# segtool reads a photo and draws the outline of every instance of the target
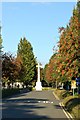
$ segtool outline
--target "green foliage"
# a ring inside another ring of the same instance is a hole
[[[41,81],[44,80],[44,69],[42,68],[40,68],[40,77]]]
[[[22,65],[20,73],[20,80],[22,81],[27,85],[33,80],[35,79],[36,75],[36,60],[33,53],[33,49],[29,41],[27,40],[25,39],[27,38],[23,38],[23,40],[21,37],[20,44],[19,42],[18,47],[17,56],[20,56],[22,60]]]
[[[46,64],[43,70],[44,76],[44,80],[47,80],[46,73],[46,69],[47,71],[48,64]]]

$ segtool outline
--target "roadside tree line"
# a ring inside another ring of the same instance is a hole
[[[73,13],[71,18],[70,19],[69,24],[65,27],[67,28],[61,27],[59,28],[60,38],[59,36],[58,48],[57,52],[54,52],[56,53],[52,55],[50,59],[48,64],[45,65],[44,71],[45,81],[46,79],[49,83],[53,83],[57,81],[58,82],[67,82],[67,84],[69,84],[73,76],[75,79],[75,77],[79,77],[80,75],[79,68],[80,70],[80,2],[77,2],[77,4],[75,8],[73,9]]]
[[[60,35],[58,45],[58,49],[51,57],[48,64],[45,65],[44,69],[41,70],[41,75],[42,85],[44,82],[45,86],[52,86],[53,83],[58,82],[64,82],[68,84],[70,84],[72,77],[79,77],[80,75],[79,69],[80,69],[80,31],[80,2],[77,2],[77,4],[73,11],[72,17],[70,19],[69,24],[65,27],[67,28],[61,27],[60,26],[59,31]],[[17,52],[16,56],[14,56],[10,53],[4,53],[1,51],[2,49],[2,39],[0,34],[0,55],[2,56],[2,59],[0,59],[0,66],[3,66],[2,67],[2,82],[5,87],[5,83],[9,84],[8,85],[12,84],[17,81],[23,82],[26,86],[31,83],[34,86],[37,79],[37,71],[36,66],[37,62],[33,52],[33,49],[31,44],[25,37],[20,39],[20,41],[18,45]],[[0,68],[1,70],[1,67]]]
[[[36,63],[37,65],[36,59],[33,52],[33,49],[30,42],[24,37],[25,38],[21,38],[20,41],[19,45],[18,43],[17,55],[13,56],[14,55],[10,53],[6,53],[2,54],[2,82],[4,87],[7,83],[9,88],[11,83],[12,85],[13,87],[13,83],[17,81],[19,82],[23,82],[24,85],[26,85],[26,88],[28,84],[31,84],[31,82],[36,80],[37,72],[36,67]]]

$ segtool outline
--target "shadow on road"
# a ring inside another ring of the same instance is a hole
[[[25,98],[23,99],[13,99],[3,100],[4,104],[2,107],[3,107],[2,112],[2,118],[6,118],[6,119],[7,120],[7,119],[11,120],[9,119],[13,120],[11,119],[14,118],[14,120],[16,119],[17,120],[19,117],[20,119],[23,118],[21,119],[25,118],[29,119],[38,118],[42,118],[40,119],[44,118],[48,118],[46,114],[46,116],[42,115],[38,115],[37,112],[38,109],[40,112],[40,108],[41,110],[45,108],[46,108],[46,106],[37,104],[39,100],[40,101],[45,101],[49,99],[41,99],[29,98]],[[4,119],[1,120],[6,120]]]
[[[41,117],[43,118],[3,118],[0,120],[70,120],[67,118],[50,118],[43,116]],[[78,120],[80,119],[76,119],[74,120]]]
[[[8,103],[12,103],[17,102],[17,103],[21,102],[26,103],[38,103],[40,101],[48,101],[48,99],[43,99],[31,98],[25,98],[21,99],[17,98],[19,99],[6,99],[1,101],[5,103],[7,102]]]
[[[17,93],[15,92],[15,94],[5,96],[4,93],[2,92],[3,95],[2,96],[2,99],[8,99],[8,98],[12,98],[12,97],[20,97],[20,96],[23,96],[28,93],[32,91],[26,89],[25,90],[19,90],[19,92]],[[4,96],[4,97],[3,97]]]
[[[53,106],[57,109],[62,109],[60,105],[55,105]]]
[[[26,95],[24,92],[24,94],[20,94],[16,96],[18,97],[13,97],[9,99],[5,99],[1,102],[3,102],[2,109],[2,120],[57,120],[61,118],[61,119],[62,120],[62,118],[64,118],[63,120],[68,120],[66,119],[65,119],[66,117],[62,111],[60,106],[58,105],[58,101],[55,100],[55,97],[53,100],[53,96],[51,91],[44,91],[42,92],[32,92]]]

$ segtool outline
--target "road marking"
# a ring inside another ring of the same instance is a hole
[[[64,108],[64,110],[68,115],[70,119],[71,117],[71,120],[73,119],[72,115],[67,111],[66,112]],[[63,102],[62,105],[63,107]]]
[[[53,94],[57,100],[60,100],[57,95],[53,92]]]
[[[45,101],[42,102],[45,103]]]
[[[49,103],[49,101],[44,101],[47,103]]]
[[[37,101],[30,100],[32,101],[28,100],[5,100],[1,103],[18,103],[16,102],[21,103],[19,102],[26,103],[34,103],[32,102],[36,103],[40,103],[49,104],[53,104],[53,101],[39,101],[35,100]]]
[[[65,111],[64,107],[63,109],[63,105],[64,104],[60,103],[59,104],[66,116],[69,120],[71,119],[72,120],[73,118],[69,112],[67,111]]]
[[[52,101],[51,103],[53,103]]]

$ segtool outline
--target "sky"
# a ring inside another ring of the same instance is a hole
[[[60,34],[58,32],[58,28],[63,26],[64,28],[68,24],[70,19],[72,15],[72,12],[76,4],[76,2],[3,2],[2,5],[2,20],[0,20],[2,24],[2,31],[3,45],[4,49],[3,47],[4,52],[9,52],[14,54],[15,55],[17,51],[19,42],[20,42],[20,39],[26,37],[26,38],[31,44],[32,45],[34,54],[38,61],[42,63],[44,65],[49,62],[50,57],[53,55],[53,47],[58,45],[57,44],[58,40],[59,42],[59,38]]]

